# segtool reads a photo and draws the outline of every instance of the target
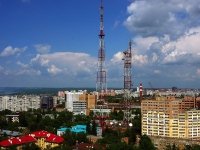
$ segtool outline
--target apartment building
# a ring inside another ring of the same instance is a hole
[[[172,96],[168,96],[166,97],[158,97],[157,96],[155,100],[143,100],[141,104],[142,122],[142,135],[155,136],[167,137],[178,138],[195,139],[199,139],[200,137],[200,110],[196,109],[197,105],[197,101],[196,101],[195,97],[190,97],[186,96],[182,99],[174,99],[176,98]]]
[[[79,101],[78,97],[80,97],[78,96],[84,93],[82,92],[77,92],[73,91],[69,92],[70,91],[65,91],[66,96],[66,100],[65,107],[67,110],[73,112],[73,102],[75,102]]]
[[[36,109],[40,108],[40,96],[30,95],[26,95],[20,96],[22,95],[18,96],[17,95],[15,96],[1,96],[0,99],[0,111],[7,109],[15,112],[18,111],[27,111],[29,109]]]

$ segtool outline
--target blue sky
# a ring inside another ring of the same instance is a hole
[[[99,45],[99,13],[100,0],[61,0],[57,1],[53,0],[0,0],[0,87],[96,87],[95,77],[97,70],[97,60]],[[107,86],[123,88],[123,53],[128,47],[128,43],[131,38],[133,43],[132,74],[133,88],[138,87],[141,82],[143,87],[150,88],[149,81],[156,88],[170,88],[173,86],[180,88],[200,88],[200,41],[200,3],[196,0],[189,1],[187,0],[142,0],[135,1],[133,0],[103,0],[104,12],[104,23],[105,43],[106,57],[107,79]]]

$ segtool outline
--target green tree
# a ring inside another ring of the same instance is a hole
[[[151,139],[146,135],[142,135],[140,139],[139,146],[140,149],[143,150],[155,150],[156,149],[151,141]]]
[[[92,121],[88,120],[86,124],[86,132],[89,134],[91,134],[91,126],[90,122]]]
[[[95,120],[93,120],[92,123],[92,135],[97,135],[96,127],[97,127]]]
[[[28,124],[27,120],[26,115],[27,117],[26,112],[22,112],[19,116],[19,125],[25,127],[29,126],[28,125]]]
[[[129,143],[135,143],[136,141],[136,135],[135,131],[133,127],[130,127],[126,129],[124,133],[124,137],[129,137]]]
[[[67,131],[66,129],[66,131],[62,136],[65,140],[66,142],[64,144],[65,146],[69,145],[67,146],[72,146],[76,144],[76,140],[80,141],[81,142],[89,142],[89,140],[87,138],[85,133],[78,133],[70,132],[69,128]]]
[[[195,145],[197,144],[191,146],[191,150],[200,150],[200,145]]]
[[[81,132],[82,133],[77,133],[76,136],[76,140],[78,140],[80,142],[88,143],[89,141],[89,140],[86,135],[85,133]]]
[[[109,150],[137,150],[139,149],[133,146],[134,145],[129,145],[124,142],[120,142],[116,143],[110,144],[108,148],[106,149]]]
[[[74,150],[72,148],[66,145],[62,145],[64,144],[57,146],[51,149],[52,150]]]
[[[98,139],[96,143],[102,145],[107,145],[121,142],[121,137],[115,136],[117,135],[110,133],[112,134],[108,134],[104,137],[102,139]]]
[[[189,145],[185,145],[184,149],[182,150],[191,150],[191,146]]]

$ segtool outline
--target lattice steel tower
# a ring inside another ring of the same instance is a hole
[[[124,108],[125,108],[124,112],[124,116],[123,120],[125,125],[129,125],[129,123],[131,120],[131,95],[133,83],[132,82],[132,43],[130,39],[129,45],[129,49],[128,49],[122,53],[124,53],[124,59],[123,57],[124,65]]]
[[[97,72],[96,81],[96,91],[98,92],[97,99],[97,103],[101,103],[99,104],[104,105],[105,103],[105,94],[107,90],[106,75],[105,57],[105,53],[104,36],[105,36],[103,28],[104,28],[103,25],[103,13],[104,7],[102,5],[102,0],[101,0],[100,13],[100,28],[99,39],[99,43],[98,60]]]

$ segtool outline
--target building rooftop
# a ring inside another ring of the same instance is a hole
[[[4,140],[0,142],[0,146],[4,147],[8,147],[12,145],[17,145],[29,143],[38,141],[37,140],[37,138],[45,138],[45,141],[51,143],[60,143],[64,141],[64,138],[61,137],[46,131],[37,131],[35,132],[34,132],[30,134],[24,136],[13,138],[9,138],[11,139]]]
[[[5,134],[9,136],[16,137],[21,135],[21,133],[19,132],[7,130],[1,130],[0,128],[0,133],[1,135]]]

